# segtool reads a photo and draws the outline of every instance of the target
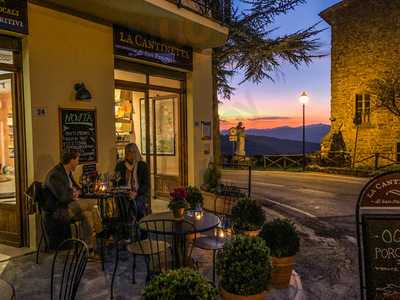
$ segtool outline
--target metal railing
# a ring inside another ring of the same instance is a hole
[[[378,170],[396,165],[400,165],[400,162],[397,158],[398,154],[393,152],[369,153],[362,153],[358,152],[355,160],[352,153],[345,151],[340,151],[334,152],[332,151],[327,153],[316,152],[307,154],[305,159],[307,167],[311,165],[322,167],[329,167],[348,168],[352,169],[361,168]],[[261,155],[253,157],[246,157],[239,161],[233,159],[231,155],[224,156],[223,161],[223,168],[247,169],[248,166],[253,166],[254,168],[269,169],[280,169],[284,170],[291,169],[300,169],[303,165],[303,154],[294,154],[292,155]]]
[[[203,16],[214,20],[220,23],[224,24],[228,24],[230,20],[231,16],[231,0],[166,0],[175,4],[180,8],[184,8],[191,11]]]

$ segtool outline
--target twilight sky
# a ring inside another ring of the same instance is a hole
[[[302,121],[302,110],[298,98],[302,91],[307,91],[310,97],[310,101],[306,108],[306,124],[324,123],[329,124],[330,104],[330,55],[320,59],[318,59],[308,66],[304,65],[298,70],[285,63],[281,69],[282,73],[274,76],[275,82],[265,80],[258,85],[250,82],[238,86],[241,79],[239,75],[233,82],[236,90],[231,100],[220,105],[221,125],[222,129],[230,128],[239,121],[243,121],[246,128],[270,128],[282,126],[300,126]],[[322,52],[330,54],[330,27],[319,17],[318,13],[341,0],[308,0],[306,4],[299,6],[287,15],[281,16],[276,19],[277,33],[288,33],[305,28],[321,21],[320,28],[328,28],[319,36],[323,45]]]

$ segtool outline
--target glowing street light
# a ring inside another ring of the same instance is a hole
[[[305,105],[309,102],[309,98],[310,99],[308,95],[305,91],[300,95],[299,100],[303,107],[303,138],[302,142],[303,152],[303,171],[305,171],[306,167],[306,163],[305,138]]]

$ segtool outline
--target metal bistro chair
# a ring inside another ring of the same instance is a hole
[[[59,247],[54,256],[51,272],[51,300],[74,300],[76,297],[77,291],[88,261],[89,251],[87,246],[83,241],[75,239],[70,239],[64,241]],[[60,273],[56,274],[58,267],[62,268]]]
[[[39,257],[41,248],[44,242],[44,251],[47,252],[50,250],[51,242],[50,243],[49,228],[50,224],[49,224],[51,217],[51,213],[45,211],[45,201],[46,203],[44,188],[42,182],[34,181],[25,193],[25,198],[26,202],[25,205],[29,213],[38,213],[40,218],[40,236],[39,243],[36,254],[36,264],[40,263],[39,262]],[[76,221],[72,220],[68,224],[64,224],[64,226],[74,226],[75,236],[79,238],[79,225]]]
[[[128,194],[124,192],[116,192],[114,196],[112,204],[107,211],[102,217],[103,231],[96,236],[101,240],[101,251],[102,269],[105,270],[105,261],[104,242],[107,240],[112,239],[115,250],[115,259],[110,290],[112,300],[114,297],[114,283],[119,264],[120,252],[126,245],[128,241],[134,238],[133,234],[136,232],[137,218],[133,208],[132,210],[129,204],[136,204],[130,200]]]
[[[145,260],[147,270],[146,283],[155,275],[164,272],[168,270],[186,266],[191,263],[192,254],[197,235],[195,226],[191,223],[185,220],[170,220],[162,219],[160,220],[151,220],[139,222],[138,229],[147,232],[148,239],[138,241],[130,244],[127,248],[132,255],[133,259],[132,270],[132,284],[136,282],[135,278],[136,260],[136,256],[143,256]],[[191,240],[187,239],[188,235],[191,235]]]
[[[220,223],[217,229],[225,234],[221,237],[218,231],[210,236],[203,236],[198,238],[195,243],[194,246],[203,250],[213,251],[213,258],[212,262],[213,266],[212,277],[213,282],[215,283],[215,267],[216,253],[223,248],[225,242],[228,238],[228,232],[232,233],[232,226],[230,218],[232,209],[235,204],[241,195],[238,192],[236,187],[224,185],[220,195],[215,198],[214,207],[214,212],[220,219]]]

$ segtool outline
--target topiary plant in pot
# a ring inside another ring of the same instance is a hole
[[[192,269],[182,268],[181,269],[173,270],[163,273],[153,278],[145,288],[143,296],[144,300],[184,300],[188,299],[201,300],[218,300],[218,290],[200,274]]]
[[[231,219],[233,226],[233,230],[237,233],[250,236],[257,236],[260,230],[266,219],[264,212],[261,205],[256,201],[252,199],[248,198],[241,198],[232,209],[231,215]]]
[[[172,211],[175,218],[183,218],[185,210],[189,208],[189,205],[186,199],[187,197],[187,193],[186,188],[177,188],[172,192],[170,193],[170,197],[171,199],[168,205],[168,208]]]
[[[189,204],[191,209],[196,209],[200,206],[201,208],[203,205],[203,196],[201,192],[197,187],[190,186],[186,188],[187,194],[187,195],[186,199]]]
[[[271,250],[273,268],[272,277],[272,286],[276,288],[288,288],[294,264],[294,256],[299,251],[300,245],[300,239],[295,227],[294,223],[287,219],[276,219],[271,222],[264,224],[260,233],[260,237],[265,241],[267,245]]]
[[[238,235],[226,242],[223,248],[217,255],[217,270],[220,280],[220,290],[222,299],[227,300],[264,300],[266,296],[266,291],[271,274],[271,265],[270,252],[264,241],[258,237],[250,237]]]

